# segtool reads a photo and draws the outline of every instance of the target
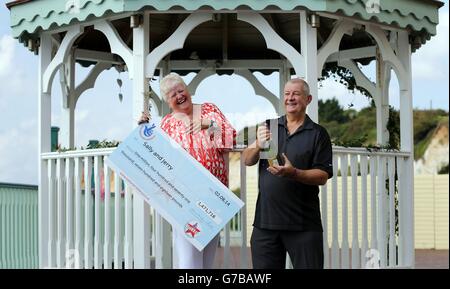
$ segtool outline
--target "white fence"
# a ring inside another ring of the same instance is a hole
[[[172,252],[167,253],[167,244],[157,244],[161,238],[163,222],[159,221],[153,210],[149,210],[150,228],[136,228],[133,224],[133,192],[120,177],[105,166],[104,161],[113,149],[97,149],[59,153],[46,153],[41,156],[47,167],[48,191],[39,193],[47,195],[48,203],[39,208],[48,211],[48,221],[40,226],[47,226],[49,234],[41,237],[41,246],[47,246],[46,267],[69,268],[134,268],[133,233],[149,229],[151,239],[150,259],[154,260],[159,255],[166,259],[166,264],[172,264]],[[334,148],[333,162],[334,176],[321,190],[321,201],[324,230],[325,268],[363,268],[367,265],[383,267],[414,266],[407,261],[413,259],[414,250],[409,250],[410,234],[413,227],[412,208],[406,207],[412,197],[411,180],[407,180],[402,168],[410,163],[409,153],[371,152],[364,149],[352,149]],[[249,267],[247,240],[247,218],[246,205],[221,233],[224,246],[223,264],[219,264],[219,268],[229,268],[231,264],[230,240],[236,236],[240,247],[240,261],[237,267],[244,268]],[[246,167],[240,158],[240,197],[245,203],[247,196]],[[338,196],[338,176],[341,176],[342,194]],[[349,240],[349,219],[352,225],[352,234]],[[361,190],[362,201],[357,199],[358,190]],[[338,212],[338,201],[342,202],[342,210]],[[331,201],[331,214],[326,212]],[[357,181],[358,175],[362,181],[358,187]],[[362,239],[358,235],[358,230],[362,231]],[[352,203],[348,206],[349,195]],[[371,224],[367,222],[370,214]]]
[[[122,178],[105,165],[105,159],[114,149],[95,149],[93,150],[75,151],[60,153],[47,153],[42,155],[42,159],[46,164],[47,169],[48,187],[47,195],[48,204],[42,204],[42,209],[48,211],[48,222],[40,225],[48,227],[48,235],[43,237],[41,245],[47,246],[47,257],[48,263],[45,267],[60,268],[133,268],[133,230],[150,230],[151,244],[150,257],[154,268],[154,261],[156,256],[164,251],[163,246],[158,246],[157,241],[161,239],[159,235],[165,233],[161,227],[165,224],[159,220],[153,209],[149,212],[151,228],[134,228],[133,223],[133,196],[132,189],[124,182]],[[239,214],[235,216],[222,232],[224,245],[224,259],[220,267],[227,269],[230,265],[230,236],[235,238],[238,233],[242,251],[242,264],[248,264],[246,240],[246,231],[239,228],[246,228],[246,218],[240,218],[241,214],[246,216],[245,207]],[[171,254],[163,257],[166,263],[171,264]],[[241,190],[241,198],[245,199],[245,190]],[[245,165],[242,172],[245,174]]]
[[[411,239],[413,224],[412,208],[407,208],[413,198],[411,180],[407,180],[405,172],[410,159],[409,153],[379,151],[375,152],[370,152],[365,149],[356,149],[334,148],[333,152],[333,165],[334,177],[326,185],[321,188],[321,201],[322,221],[324,229],[324,241],[325,267],[330,268],[403,267],[410,267],[414,265],[410,261],[414,253]]]

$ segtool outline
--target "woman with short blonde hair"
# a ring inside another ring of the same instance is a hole
[[[228,184],[228,177],[225,165],[224,154],[231,149],[235,143],[236,132],[229,122],[217,106],[211,103],[193,104],[191,95],[183,79],[177,73],[170,73],[161,80],[160,85],[161,93],[168,105],[172,111],[163,118],[160,125],[162,129],[173,139],[178,143],[193,157],[207,169],[220,181],[227,186]],[[201,251],[197,250],[185,237],[188,232],[180,231],[173,231],[174,246],[177,253],[178,268],[183,269],[209,269],[213,267],[215,252],[218,245],[219,234]],[[139,123],[148,121],[148,117],[144,114]]]

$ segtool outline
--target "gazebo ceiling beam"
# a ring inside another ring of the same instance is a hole
[[[227,60],[223,61],[213,60],[170,60],[170,66],[172,70],[198,70],[203,68],[226,69],[240,69],[244,68],[249,69],[280,69],[283,64],[283,60],[269,60],[265,59],[257,60],[248,59],[246,60]],[[157,67],[162,67],[163,63],[161,62]]]
[[[212,60],[170,60],[171,68],[175,70],[197,70],[207,67],[225,69],[238,69],[242,68],[259,69],[279,69],[283,64],[283,60],[271,59],[253,59],[231,60],[224,60],[223,62],[219,62]],[[365,47],[343,50],[333,53],[327,58],[326,63],[332,62],[336,62],[339,60],[354,60],[373,57],[376,57],[376,46],[368,46],[370,47]],[[76,48],[75,51],[75,56],[77,60],[97,62],[101,62],[120,65],[125,64],[112,53]],[[287,62],[288,68],[292,68],[291,63]],[[160,62],[157,67],[162,67],[162,62]]]
[[[283,60],[271,59],[253,59],[231,60],[226,60],[222,62],[218,62],[218,60],[170,60],[172,70],[197,70],[208,67],[218,69],[238,69],[242,68],[259,69],[280,69],[283,64]],[[376,57],[376,46],[365,47],[343,50],[333,53],[327,58],[326,63],[332,62],[336,62],[339,60],[354,60],[373,57]],[[289,68],[293,68],[288,60],[287,67]],[[157,67],[162,67],[162,62],[160,62]]]
[[[115,55],[111,53],[92,50],[82,49],[77,49],[79,48],[75,49],[75,59],[78,60],[96,62],[100,62],[113,64],[120,65],[124,64],[122,60],[121,62]]]
[[[369,47],[365,47],[350,49],[338,51],[332,54],[327,58],[326,63],[339,61],[340,60],[362,59],[365,58],[376,57],[376,46],[367,46]]]

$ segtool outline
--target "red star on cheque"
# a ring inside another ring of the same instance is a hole
[[[191,234],[192,237],[196,237],[194,236],[201,231],[200,230],[198,227],[198,223],[196,223],[193,225],[189,223],[187,225],[187,230],[184,232],[187,234]]]

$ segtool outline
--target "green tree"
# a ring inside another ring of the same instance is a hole
[[[319,106],[319,118],[321,122],[327,122],[336,121],[340,123],[343,123],[348,121],[349,119],[348,115],[345,113],[344,109],[340,106],[338,101],[335,97],[331,99],[327,99],[326,101],[319,100],[318,104]]]

